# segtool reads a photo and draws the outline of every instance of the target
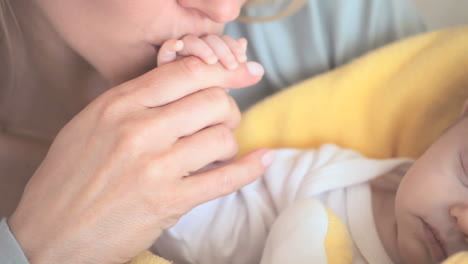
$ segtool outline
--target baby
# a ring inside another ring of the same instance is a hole
[[[154,246],[154,250],[162,256],[177,263],[261,263],[270,264],[274,262],[269,254],[275,251],[286,254],[292,260],[287,263],[309,263],[311,255],[295,252],[294,246],[283,250],[274,246],[285,244],[280,235],[293,230],[283,230],[274,223],[280,218],[296,223],[302,214],[283,215],[295,204],[306,199],[319,200],[339,217],[349,231],[353,243],[354,263],[438,263],[457,252],[468,248],[468,109],[464,108],[463,115],[457,123],[453,125],[417,160],[397,159],[378,160],[366,158],[358,153],[329,144],[314,150],[301,150],[289,149],[277,150],[275,161],[262,178],[234,193],[199,206],[183,217],[175,226],[164,233]],[[314,230],[307,230],[307,225],[301,225],[296,233],[307,235],[313,234]],[[271,249],[265,251],[266,240]],[[184,48],[191,45],[184,42]]]

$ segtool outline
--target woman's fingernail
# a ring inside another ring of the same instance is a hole
[[[263,155],[261,160],[263,165],[266,167],[269,167],[272,163],[274,159],[275,156],[273,151],[269,150],[271,151],[269,151]]]
[[[264,74],[264,71],[263,66],[256,62],[255,62],[250,61],[246,63],[248,70],[252,75],[259,76]]]

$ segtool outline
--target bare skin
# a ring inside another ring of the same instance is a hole
[[[270,163],[272,158],[265,159],[268,150],[262,149],[216,168],[197,172],[200,168],[217,161],[230,160],[238,150],[233,131],[239,123],[240,113],[235,102],[224,90],[249,86],[259,81],[264,72],[261,65],[251,62],[240,63],[236,69],[228,70],[220,63],[210,65],[193,56],[168,63],[156,68],[156,56],[165,40],[182,38],[187,35],[203,36],[220,34],[225,23],[237,17],[244,0],[161,0],[123,1],[101,0],[97,1],[19,0],[12,2],[19,24],[23,26],[24,39],[12,35],[13,46],[19,49],[15,59],[19,81],[13,91],[6,90],[6,84],[2,84],[0,108],[2,129],[1,145],[14,153],[2,153],[1,168],[12,169],[16,173],[2,174],[2,182],[16,181],[9,186],[21,188],[32,173],[19,204],[7,220],[11,229],[31,263],[123,263],[150,246],[163,230],[176,223],[179,217],[199,204],[234,191],[258,178]],[[7,197],[8,204],[2,204],[2,214],[9,214],[18,201]]]

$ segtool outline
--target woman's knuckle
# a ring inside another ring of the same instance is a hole
[[[225,121],[224,122],[227,126],[233,129],[238,126],[241,120],[241,113],[236,103],[233,98],[229,95],[220,87],[216,92],[209,95],[209,100],[216,104],[217,113],[223,116]]]
[[[168,167],[170,163],[167,158],[165,158],[166,154],[158,154],[160,155],[156,155],[147,162],[146,163],[144,167],[144,173],[150,182],[157,184],[158,181],[160,181],[162,176],[166,176],[166,177],[170,178],[171,174],[168,169]]]
[[[164,110],[162,110],[156,114],[149,119],[151,120],[145,121],[145,126],[151,126],[151,131],[152,131],[159,136],[165,138],[165,137],[172,126],[171,125],[171,121],[172,115],[168,114],[165,114]]]
[[[100,112],[98,115],[100,120],[105,122],[115,118],[115,114],[113,101],[111,100],[103,100],[105,101],[101,103]]]
[[[231,144],[227,150],[229,151],[228,154],[229,157],[231,158],[237,154],[239,150],[239,146],[235,138],[234,138]]]
[[[239,124],[241,120],[241,116],[242,116],[241,112],[237,104],[233,98],[229,96],[228,98],[229,102],[229,112],[230,112],[232,116],[232,120],[234,127],[237,127]]]
[[[225,196],[223,195],[227,195],[231,193],[235,190],[235,187],[232,175],[228,173],[228,171],[223,170],[219,172],[219,176],[220,182],[218,187],[220,191],[220,195]]]
[[[216,136],[215,137],[219,143],[220,144],[225,148],[231,149],[237,146],[236,141],[234,135],[231,130],[227,127],[223,125],[219,125],[214,127]]]
[[[225,109],[230,105],[229,99],[227,94],[224,89],[223,89],[219,87],[212,87],[204,90],[204,93],[208,101],[211,102],[215,103],[221,106]]]
[[[136,150],[141,148],[144,146],[146,138],[143,136],[145,127],[141,125],[139,121],[124,121],[119,126],[119,145],[125,150]]]
[[[121,113],[120,107],[123,103],[125,97],[123,93],[112,93],[102,98],[100,105],[100,110],[98,114],[98,121],[101,122],[107,123],[115,121],[119,119],[120,118],[119,114]]]

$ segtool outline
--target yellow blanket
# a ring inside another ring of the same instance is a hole
[[[279,148],[283,147],[302,148],[316,147],[327,142],[332,142],[343,147],[357,150],[370,157],[385,158],[399,156],[418,157],[427,147],[459,114],[463,101],[468,95],[468,27],[421,35],[377,50],[336,70],[305,81],[294,86],[257,104],[243,115],[243,121],[237,132],[242,154],[259,147]]]
[[[468,27],[460,28],[425,34],[384,47],[333,71],[302,82],[256,105],[245,113],[237,134],[240,144],[240,154],[261,147],[279,148],[283,147],[298,148],[312,148],[328,142],[359,151],[365,155],[377,158],[402,157],[400,156],[417,158],[440,133],[453,122],[460,113],[463,101],[468,97]],[[447,260],[444,264],[468,264],[468,253],[461,253]],[[162,264],[161,259],[147,254],[143,260],[136,260],[131,264]]]

